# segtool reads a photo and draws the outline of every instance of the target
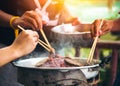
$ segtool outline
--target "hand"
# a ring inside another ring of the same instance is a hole
[[[39,14],[35,11],[27,11],[19,18],[15,19],[12,23],[13,26],[17,28],[17,25],[19,25],[25,28],[32,28],[34,30],[40,30],[38,29],[42,28],[43,23],[42,22],[42,18],[40,14]]]
[[[25,30],[24,32],[23,30],[15,40],[12,45],[13,49],[15,49],[18,55],[18,57],[20,57],[28,54],[32,52],[35,48],[38,42],[39,34],[38,36],[37,32],[30,30]]]
[[[37,8],[38,9],[35,9],[36,12],[40,15],[41,15],[43,23],[43,24],[47,24],[49,21],[48,13],[45,11],[43,10],[42,12],[41,10]]]
[[[111,20],[103,20],[103,23],[100,29],[99,27],[101,22],[101,19],[99,19],[95,20],[92,24],[91,32],[92,36],[92,37],[96,37],[98,34],[100,36],[109,32],[110,32],[113,26],[113,21]],[[99,32],[98,30],[99,29]]]
[[[75,25],[77,25],[81,24],[78,18],[76,16],[75,18],[71,18],[66,20],[65,23],[72,23],[73,27]]]

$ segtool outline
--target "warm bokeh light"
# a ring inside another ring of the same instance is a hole
[[[95,19],[102,18],[109,19],[113,19],[118,17],[118,12],[120,8],[120,0],[116,1],[112,0],[66,0],[65,3],[68,8],[69,9],[70,9],[71,14],[75,16],[78,16],[82,22],[91,22],[95,20]],[[111,1],[113,3],[108,3]],[[111,7],[112,5],[112,9]]]

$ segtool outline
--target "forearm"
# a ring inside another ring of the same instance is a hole
[[[17,52],[14,50],[17,50],[13,48],[15,47],[10,46],[0,49],[0,67],[18,58],[19,56]]]
[[[120,32],[120,18],[113,21],[113,26],[111,30],[112,32],[116,32],[116,31]]]
[[[0,26],[9,27],[10,27],[10,23],[9,25],[10,20],[13,16],[4,12],[1,10],[0,11]]]

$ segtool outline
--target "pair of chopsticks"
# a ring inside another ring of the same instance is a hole
[[[42,11],[46,11],[47,8],[50,4],[52,0],[47,0],[47,1],[43,7],[41,8],[41,6],[39,0],[34,0],[35,5],[36,3],[37,8],[41,9],[41,12]]]
[[[40,29],[40,31],[46,43],[43,42],[42,40],[39,39],[39,42],[37,42],[47,50],[52,53],[55,54],[55,51],[54,48],[50,44],[44,32],[43,29]],[[43,44],[45,44],[43,45]],[[42,44],[41,43],[42,43]],[[47,44],[46,43],[47,43]],[[45,46],[44,46],[45,45]]]
[[[44,38],[47,43],[47,44],[41,40],[39,38],[38,43],[42,46],[46,49],[46,50],[50,52],[55,53],[54,49],[52,48],[45,35],[42,28],[41,30],[40,28],[41,34],[42,34]],[[18,28],[22,30],[22,31],[26,30],[24,28],[19,25],[18,24]]]
[[[91,63],[92,62],[94,53],[96,46],[99,35],[97,33],[97,36],[96,36],[91,49],[87,60],[87,63]],[[100,24],[98,28],[98,32],[100,30],[103,23],[103,19],[102,19]]]
[[[47,44],[44,43],[41,40],[39,40],[39,44],[44,47],[45,49],[49,50],[50,52],[55,53],[55,51],[54,48],[51,47],[51,46],[47,39],[46,35],[44,34],[44,32],[42,28],[40,29],[40,31],[45,40],[45,41]],[[47,7],[48,7],[52,0],[47,0],[47,2],[45,4],[42,8],[41,7],[39,0],[34,0],[35,3],[38,9],[38,8],[41,9],[41,13],[42,11],[46,11]],[[48,46],[46,47],[44,45]],[[47,47],[49,47],[47,48]],[[44,44],[44,45],[43,44]],[[49,49],[48,49],[49,48]],[[50,50],[49,50],[50,49]]]

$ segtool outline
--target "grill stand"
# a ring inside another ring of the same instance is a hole
[[[84,75],[81,70],[77,69],[79,70],[70,70],[66,72],[63,72],[62,70],[62,72],[58,70],[59,71],[55,70],[41,70],[37,69],[39,70],[32,69],[18,68],[18,82],[19,82],[24,85],[27,86],[89,86],[89,84],[88,84],[86,79]]]

